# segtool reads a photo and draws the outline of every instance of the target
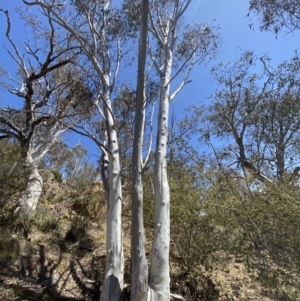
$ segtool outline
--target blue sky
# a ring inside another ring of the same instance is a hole
[[[219,54],[215,62],[211,62],[208,65],[196,66],[191,75],[192,83],[186,86],[179,96],[173,101],[172,106],[177,116],[180,117],[184,108],[191,104],[207,103],[206,98],[214,93],[216,86],[213,82],[210,72],[210,68],[219,61],[229,62],[233,62],[237,60],[242,50],[254,50],[256,54],[260,55],[269,54],[273,59],[273,63],[277,64],[286,59],[290,58],[295,50],[300,48],[300,32],[284,36],[275,37],[274,33],[264,32],[260,32],[257,22],[254,21],[254,29],[249,28],[250,21],[246,16],[248,12],[248,1],[244,0],[194,0],[187,13],[186,18],[189,22],[194,21],[211,24],[214,19],[214,24],[220,26],[221,47]],[[13,9],[16,5],[22,5],[22,0],[12,0],[8,1],[1,1],[0,4],[4,9],[8,9],[11,14],[12,20],[12,35],[16,40],[21,41],[24,36],[24,29],[16,14],[14,14]],[[8,56],[6,50],[1,46],[6,43],[5,37],[6,21],[3,12],[0,16],[0,62],[12,71],[13,62]],[[10,97],[7,102],[14,101]],[[136,78],[134,73],[133,80]]]
[[[285,60],[290,58],[295,50],[300,48],[300,32],[292,34],[280,36],[276,38],[274,34],[269,32],[260,32],[257,20],[253,30],[248,27],[251,21],[247,16],[248,10],[248,1],[244,0],[194,0],[188,12],[187,19],[197,21],[201,23],[204,22],[211,24],[212,19],[216,25],[220,25],[221,48],[218,56],[215,62],[212,62],[207,66],[202,65],[195,68],[191,76],[193,82],[189,85],[186,88],[175,102],[177,107],[180,106],[181,99],[185,99],[184,104],[199,102],[205,102],[205,98],[213,93],[216,87],[210,74],[210,70],[212,66],[221,61],[226,62],[233,62],[237,60],[242,50],[253,50],[258,55],[270,54],[273,64],[278,64]]]

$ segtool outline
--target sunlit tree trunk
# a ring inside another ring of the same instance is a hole
[[[15,211],[15,214],[18,214],[21,218],[28,217],[34,214],[39,200],[42,194],[43,184],[43,180],[38,170],[37,164],[33,161],[32,154],[29,149],[25,156],[24,161],[24,166],[28,171],[29,174],[28,181],[25,192],[23,194],[20,200],[19,205]]]
[[[22,219],[26,217],[32,216],[35,212],[39,201],[42,195],[43,185],[43,180],[39,172],[38,168],[44,157],[48,152],[52,145],[56,143],[58,138],[64,133],[66,132],[66,129],[60,129],[60,124],[56,123],[51,127],[47,133],[49,135],[48,139],[44,143],[40,143],[39,147],[35,148],[34,149],[34,145],[40,142],[38,138],[34,133],[29,140],[28,138],[22,147],[23,163],[26,170],[26,174],[28,175],[28,182],[25,190],[22,196],[19,200],[19,204],[14,213],[18,215],[18,217]]]
[[[106,268],[104,281],[102,286],[101,301],[117,301],[120,299],[121,291],[123,288],[123,276],[124,264],[122,238],[122,224],[121,220],[122,206],[121,170],[120,166],[119,149],[117,135],[113,117],[111,113],[110,96],[109,87],[107,87],[104,96],[106,115],[106,126],[109,152],[108,155],[109,160],[108,163],[108,201],[107,224],[106,247]]]
[[[172,53],[170,50],[166,50],[166,66],[164,75],[161,80],[160,98],[157,130],[158,132],[156,145],[155,162],[155,184],[154,188],[155,194],[155,211],[154,234],[151,257],[150,275],[148,296],[148,300],[166,301],[170,301],[170,285],[169,262],[170,227],[170,194],[167,173],[167,163],[166,159],[167,151],[168,129],[169,102],[170,92],[170,83],[172,67]]]

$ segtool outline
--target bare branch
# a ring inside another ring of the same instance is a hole
[[[149,10],[150,21],[151,23],[152,29],[150,26],[148,29],[157,39],[159,43],[160,43],[163,48],[164,46],[165,48],[166,44],[159,33],[157,28],[154,22],[152,12],[151,14],[151,10]]]
[[[1,136],[1,139],[8,138],[13,138],[17,140],[17,141],[21,141],[21,137],[20,137],[13,132],[8,130],[0,129],[0,133],[5,134],[4,136]]]
[[[78,34],[60,15],[53,10],[53,6],[51,5],[46,4],[42,2],[28,2],[24,0],[23,1],[24,3],[30,6],[32,6],[36,5],[41,7],[48,12],[50,11],[55,18],[51,17],[49,18],[70,32],[72,35],[77,41],[88,56],[100,77],[103,83],[108,84],[107,79],[104,75],[104,73],[95,56],[91,54],[85,39]]]
[[[44,65],[40,72],[38,74],[32,73],[30,77],[30,80],[35,80],[39,79],[44,76],[48,73],[65,65],[73,61],[71,59],[67,59],[49,67],[48,67]]]
[[[27,76],[28,76],[28,74],[23,58],[19,52],[18,49],[15,44],[12,40],[10,36],[11,24],[10,17],[8,11],[0,7],[0,13],[1,11],[6,15],[7,21],[7,25],[6,36],[13,48],[18,58],[18,59],[8,50],[7,50],[12,58],[14,59]]]
[[[10,93],[15,95],[21,98],[25,98],[26,94],[19,90],[15,89],[16,90],[10,89],[7,90],[10,92]]]
[[[121,58],[121,47],[119,37],[117,40],[117,54],[116,65],[112,81],[111,86],[111,91],[113,90],[115,85],[119,70],[120,66]]]
[[[157,72],[161,77],[162,75],[161,69],[157,63],[155,58],[154,58],[152,53],[151,50],[150,44],[149,42],[149,38],[147,43],[148,45],[148,52],[150,56],[152,62]]]
[[[32,50],[30,45],[29,44],[25,42],[26,49],[25,47],[25,49],[27,54],[28,54],[34,57],[39,64],[39,65],[43,65],[42,64],[38,56],[37,55],[38,49],[37,49],[34,51]]]
[[[185,12],[189,6],[192,0],[188,0],[184,3],[183,1],[181,8],[176,11],[176,17],[174,19],[174,25],[176,28],[178,20],[180,19]],[[178,7],[178,4],[177,5]]]
[[[67,125],[62,123],[65,127],[72,131],[85,137],[87,137],[91,139],[95,142],[97,146],[106,152],[110,154],[112,154],[111,152],[104,144],[100,143],[96,137],[92,135],[88,132],[82,127],[78,127],[78,126],[75,127]],[[82,131],[77,129],[80,128],[82,129]]]
[[[193,59],[192,62],[191,62],[188,70],[183,80],[179,86],[172,94],[170,97],[170,101],[171,101],[175,98],[185,85],[191,82],[192,81],[188,81],[189,76],[195,63]],[[178,73],[169,81],[171,82],[175,77]],[[181,67],[180,70],[182,70]]]
[[[5,125],[18,134],[19,138],[22,139],[23,139],[24,136],[21,130],[16,127],[13,123],[3,117],[0,116],[0,124],[4,124]],[[5,133],[9,133],[7,132],[2,132]],[[5,129],[4,131],[6,131]]]

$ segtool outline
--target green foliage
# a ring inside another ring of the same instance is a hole
[[[15,240],[12,240],[8,237],[2,237],[0,240],[0,267],[9,263],[11,259],[15,258],[18,255],[19,251],[19,247]]]
[[[154,207],[155,203],[154,192],[154,175],[152,169],[150,172],[150,170],[143,174],[143,182],[144,202],[144,223],[146,232],[150,238],[152,235],[153,226],[154,220]]]
[[[278,0],[271,0],[273,1],[265,0],[249,0],[250,5],[249,8],[250,12],[259,17],[260,27],[261,30],[271,31],[277,34],[282,31],[289,33],[300,29],[299,14],[299,4],[298,0],[284,0],[286,1]]]
[[[299,197],[300,189],[297,185],[286,180],[280,184],[276,184],[265,187],[258,185],[254,179],[242,177],[232,170],[223,170],[211,163],[210,168],[204,169],[196,165],[187,165],[183,162],[169,162],[169,181],[171,193],[171,254],[172,262],[179,266],[181,271],[185,271],[188,279],[192,283],[199,275],[200,265],[208,271],[214,269],[218,263],[226,263],[230,256],[234,255],[237,261],[244,262],[249,269],[257,271],[258,279],[266,289],[269,295],[273,296],[274,300],[300,300],[300,295],[297,289],[297,276],[300,272],[300,233],[298,229],[300,221],[300,201]]]
[[[34,225],[39,231],[43,232],[47,232],[58,231],[61,221],[61,216],[58,214],[54,214],[48,210],[44,210],[44,211],[35,216],[33,221]]]
[[[28,172],[24,169],[22,161],[22,149],[15,144],[9,141],[0,140],[0,209],[9,204],[8,200],[9,201],[13,195],[17,195],[26,187],[27,177]],[[2,210],[1,214],[5,213]]]
[[[233,64],[225,64],[221,63],[212,69],[218,84],[212,103],[204,113],[206,124],[204,136],[210,145],[214,139],[221,139],[227,143],[214,149],[217,159],[225,165],[235,166],[237,168],[241,167],[254,175],[261,181],[281,181],[286,171],[292,170],[300,159],[298,155],[300,132],[300,104],[298,94],[298,82],[294,79],[300,76],[300,59],[297,53],[290,59],[275,66],[269,56],[259,57],[250,51],[244,51],[237,62]]]
[[[62,183],[63,181],[63,180],[62,176],[60,172],[56,170],[52,170],[51,173],[53,174],[54,178],[58,183]]]
[[[206,181],[205,176],[202,172],[199,166],[185,166],[180,162],[173,162],[169,168],[170,175],[171,207],[171,224],[172,256],[175,261],[176,260],[183,270],[190,271],[196,270],[201,264],[208,270],[212,268],[212,264],[218,259],[215,255],[217,251],[221,249],[226,237],[222,228],[216,221],[213,215],[210,214],[211,209],[209,200],[207,198]]]
[[[259,274],[259,279],[274,297],[274,300],[300,300],[300,294],[295,294],[294,289],[297,284],[297,279],[293,276],[300,273],[299,251],[300,247],[300,234],[298,230],[300,206],[299,196],[300,188],[289,181],[285,181],[279,185],[271,185],[261,188],[253,184],[253,179],[239,178],[229,173],[216,172],[208,191],[210,214],[227,238],[228,244],[223,244],[223,250],[235,256],[246,263],[249,269],[256,269]]]

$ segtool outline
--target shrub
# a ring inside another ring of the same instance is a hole
[[[53,174],[54,178],[58,183],[62,183],[63,181],[63,180],[62,176],[60,172],[56,170],[52,170],[51,173]]]

